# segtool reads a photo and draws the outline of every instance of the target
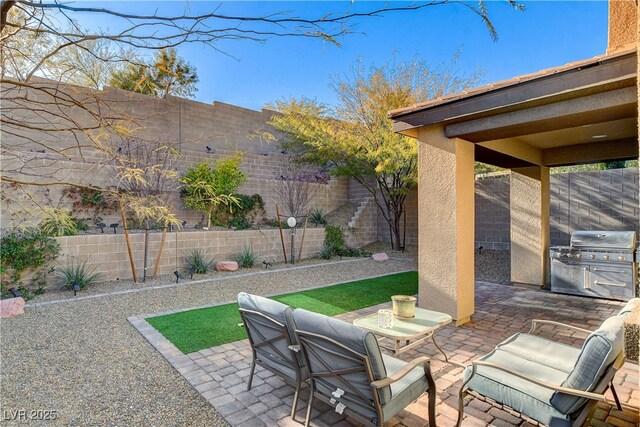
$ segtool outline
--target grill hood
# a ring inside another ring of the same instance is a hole
[[[635,231],[576,231],[571,235],[570,247],[577,249],[617,249],[634,250],[637,243]]]

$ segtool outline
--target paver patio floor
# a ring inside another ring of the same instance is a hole
[[[438,342],[447,353],[451,363],[446,363],[430,341],[399,356],[406,360],[425,355],[432,357],[431,365],[437,385],[436,419],[438,426],[453,426],[457,417],[457,396],[464,364],[494,349],[495,345],[514,333],[528,331],[533,318],[554,320],[593,330],[605,319],[618,311],[623,304],[618,302],[560,295],[532,289],[478,282],[476,288],[476,312],[471,322],[461,327],[449,325],[437,331]],[[251,352],[247,339],[184,355],[139,316],[129,320],[167,359],[176,369],[231,425],[238,426],[300,426],[289,417],[294,389],[268,371],[258,367],[251,391],[245,389],[251,361]],[[463,426],[530,426],[526,422],[477,399],[468,399]],[[627,362],[617,375],[614,383],[620,399],[624,404],[637,408],[640,403],[638,364]],[[638,410],[625,409],[621,412],[601,403],[589,425],[594,427],[611,426],[638,426]],[[423,426],[427,424],[427,403],[425,394],[386,424],[393,426]],[[312,426],[352,425],[350,421],[319,403],[314,403]],[[546,328],[539,333],[570,345],[581,346],[582,340],[578,334],[555,328]],[[376,306],[338,316],[348,322],[356,317],[374,311],[383,306]],[[307,391],[303,388],[297,416],[298,421],[304,419]]]

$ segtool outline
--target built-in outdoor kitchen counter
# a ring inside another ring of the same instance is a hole
[[[551,291],[553,292],[627,301],[637,295],[637,237],[635,231],[576,231],[571,235],[570,246],[556,246],[550,248],[551,268]]]

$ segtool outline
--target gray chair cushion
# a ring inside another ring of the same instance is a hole
[[[605,320],[598,330],[591,333],[584,343],[574,368],[566,380],[561,384],[565,387],[587,391],[592,391],[607,369],[622,352],[624,343],[624,316],[615,316]],[[556,392],[551,400],[551,404],[562,413],[570,413],[575,411],[587,400],[577,397]]]
[[[627,315],[637,307],[640,305],[640,298],[634,298],[630,300],[626,303],[626,304],[620,311],[617,315]]]
[[[368,356],[374,380],[386,378],[387,374],[378,342],[372,333],[346,322],[302,309],[297,309],[292,313],[298,331],[308,332],[326,337],[339,343],[362,356]],[[352,400],[347,406],[351,410],[358,413],[367,418],[372,419],[376,416],[370,380],[365,371],[361,371],[342,376],[357,392],[350,389],[336,377],[327,377],[320,381],[315,381],[318,391],[330,398],[332,392],[339,388],[345,391]],[[332,371],[336,370],[365,367],[361,358],[346,350],[321,339],[309,337],[310,341],[327,349],[327,351],[319,352],[317,357],[312,352],[307,351],[311,373],[322,372],[328,370],[322,363],[327,363]],[[391,400],[391,390],[389,386],[379,391],[379,396],[382,404]],[[339,354],[344,357],[336,357],[331,352]]]
[[[533,336],[519,333],[509,338],[497,346],[495,350],[480,359],[538,379],[556,385],[561,385],[569,375],[570,362],[558,362],[565,358],[575,361],[580,350]],[[562,413],[552,406],[550,402],[554,391],[531,383],[502,371],[486,367],[478,367],[476,374],[467,385],[471,389],[481,394],[516,410],[551,427],[560,427],[571,426],[571,416]],[[549,359],[542,357],[540,353],[531,351],[537,347],[545,352],[552,352]],[[472,369],[469,365],[464,372],[465,381],[470,377]]]
[[[382,405],[383,413],[383,421],[387,421],[396,414],[405,408],[424,393],[429,387],[423,367],[417,367],[412,370],[404,377],[390,386],[391,392],[391,400]],[[391,356],[382,354],[387,373],[390,376],[402,369],[408,363]]]
[[[293,344],[297,344],[295,333],[295,324],[293,318],[293,311],[291,307],[277,301],[243,292],[240,292],[237,297],[239,307],[245,309],[261,313],[285,325]],[[292,379],[296,379],[294,367],[282,362],[279,357],[267,357],[260,360]],[[287,343],[283,340],[279,340],[273,343],[281,353],[289,355],[291,352]],[[296,361],[301,368],[302,379],[306,378],[306,373],[303,355],[299,352],[295,354]],[[261,330],[267,339],[275,336],[273,332],[266,330]]]

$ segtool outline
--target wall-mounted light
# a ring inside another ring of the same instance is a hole
[[[75,280],[72,284],[72,288],[74,292],[74,296],[77,296],[77,292],[81,290],[81,288],[78,282],[76,281]]]
[[[101,231],[101,234],[104,234],[104,229],[106,228],[106,224],[104,223],[100,223],[96,225],[100,228]]]
[[[182,221],[182,227],[185,228],[187,223],[186,219],[185,221]]]
[[[117,234],[117,228],[119,224],[120,223],[114,223],[110,224],[110,227],[113,228],[114,232],[114,234]]]

